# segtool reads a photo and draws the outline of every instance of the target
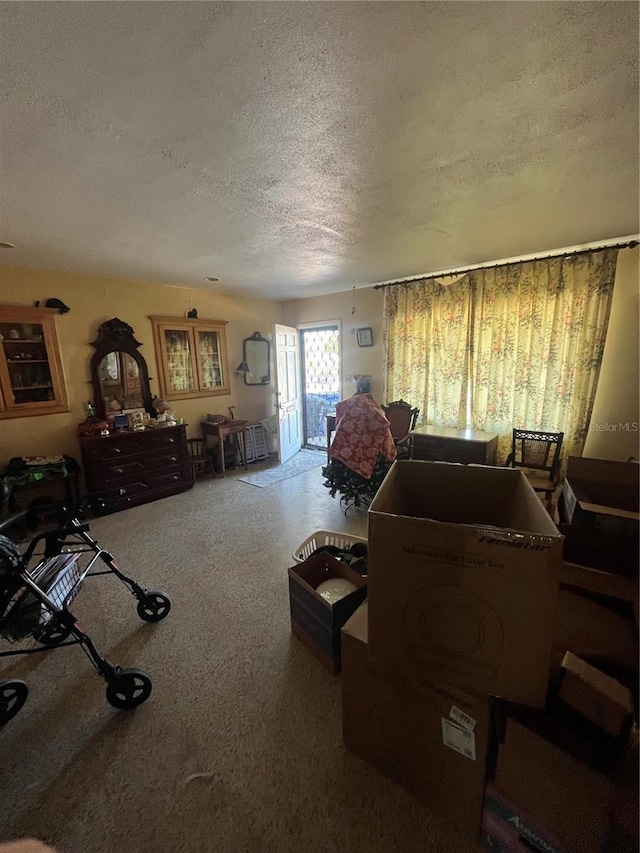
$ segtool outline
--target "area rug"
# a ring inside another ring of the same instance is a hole
[[[301,450],[285,463],[281,465],[241,477],[239,481],[261,488],[265,488],[305,472],[309,470],[326,464],[326,454],[317,451]]]

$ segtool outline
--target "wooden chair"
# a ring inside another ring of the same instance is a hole
[[[560,455],[564,434],[563,432],[534,431],[514,428],[512,436],[512,449],[507,461],[508,466],[526,469],[527,478],[536,492],[544,492],[547,502],[553,496],[560,479]]]
[[[401,399],[381,406],[390,424],[392,436],[396,445],[403,441],[414,428],[419,414],[419,409],[411,407],[411,404]]]
[[[206,443],[203,439],[197,438],[187,439],[187,445],[189,454],[192,477],[195,482],[199,474],[205,474],[209,470],[213,479],[215,476],[213,458],[208,451]]]

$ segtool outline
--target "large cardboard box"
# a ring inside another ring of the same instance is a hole
[[[333,674],[340,672],[340,652],[341,628],[365,599],[367,594],[367,580],[328,553],[319,553],[288,570],[289,581],[291,625],[292,631],[323,664]],[[332,605],[317,592],[317,587],[324,581],[332,578],[343,578],[352,582],[357,589]]]
[[[596,667],[610,674],[620,671],[638,672],[638,635],[634,621],[615,612],[570,590],[560,589],[558,596],[557,617],[553,645],[562,654],[569,651]]]
[[[609,735],[616,738],[623,734],[632,721],[633,711],[633,700],[630,690],[614,679],[608,676],[570,652],[566,652],[562,665],[562,678],[558,696],[561,701]]]
[[[576,853],[571,851],[521,808],[501,795],[492,784],[487,784],[482,819],[483,839],[490,850],[496,853],[532,853]]]
[[[563,491],[564,512],[569,522],[590,525],[601,531],[622,535],[637,535],[640,517],[639,508],[639,485],[640,465],[633,463],[574,457],[569,457]]]
[[[427,809],[455,826],[466,835],[475,838],[479,836],[489,742],[491,701],[488,697],[474,697],[444,686],[416,689],[405,687],[373,671],[368,664],[367,637],[367,607],[365,603],[343,628],[342,646],[343,733],[346,746],[387,776],[399,783],[420,799]]]
[[[418,683],[446,683],[467,691],[503,697],[520,703],[543,706],[546,694],[562,552],[562,539],[553,522],[523,474],[519,470],[418,461],[395,462],[370,506],[368,570],[369,598],[369,650],[372,664],[385,673]]]
[[[564,537],[563,555],[566,562],[571,563],[609,573],[624,580],[628,579],[637,589],[640,563],[639,554],[639,540],[637,529],[635,535],[622,535],[609,532],[580,523],[559,523],[558,528]],[[614,519],[616,525],[621,519]],[[626,524],[628,520],[621,520]]]
[[[561,584],[566,587],[586,590],[606,597],[616,599],[637,605],[639,594],[638,581],[631,578],[585,566],[568,562],[564,560],[561,573]]]
[[[614,801],[615,787],[611,779],[574,756],[536,731],[510,717],[507,721],[505,741],[499,746],[495,777],[495,787],[502,796],[514,803],[550,834],[571,850],[587,853],[599,853],[607,835]]]

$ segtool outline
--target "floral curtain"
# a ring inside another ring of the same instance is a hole
[[[385,290],[386,344],[386,401],[404,400],[420,409],[419,422],[452,427],[465,427],[467,392],[469,377],[469,337],[471,314],[471,292],[467,284],[456,282],[448,287],[434,282],[417,282]]]
[[[512,427],[523,427],[565,432],[563,456],[581,454],[590,421],[608,325],[618,251],[613,249],[600,252],[518,264],[502,268],[473,271],[450,286],[421,282],[385,290],[385,316],[387,320],[387,401],[401,397],[421,409],[420,421],[438,426],[470,427],[499,433],[498,464],[505,461],[510,449]]]
[[[469,273],[468,280],[474,296],[471,338],[471,422],[475,428],[499,433],[498,460],[504,461],[510,450],[512,427],[565,432],[562,456],[581,455],[589,425],[606,337],[615,273],[617,250],[605,251]]]

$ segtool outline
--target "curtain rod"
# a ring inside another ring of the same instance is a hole
[[[567,252],[561,252],[544,256],[519,259],[493,264],[483,264],[470,266],[457,270],[453,270],[443,273],[437,273],[415,276],[392,282],[374,285],[374,289],[383,289],[416,282],[458,276],[469,272],[476,271],[501,268],[523,263],[588,254],[600,252],[612,249],[634,248],[639,245],[638,241],[632,240],[627,242]]]

